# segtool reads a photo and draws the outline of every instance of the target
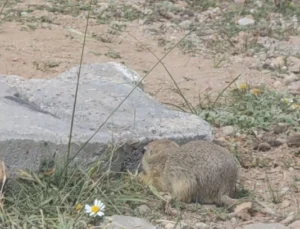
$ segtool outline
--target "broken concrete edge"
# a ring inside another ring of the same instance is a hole
[[[122,64],[115,62],[107,62],[107,64],[109,64],[115,67],[121,72],[122,72],[127,79],[128,80],[135,85],[137,85],[139,83],[138,87],[142,90],[144,91],[144,84],[141,77],[140,76],[137,72],[131,69],[130,69],[126,66]],[[79,66],[75,67],[78,68],[79,68]]]
[[[79,153],[78,152],[85,142],[77,142],[71,144],[71,152],[70,154],[71,158],[75,155],[74,159],[69,166],[85,167],[105,158],[105,153],[112,154],[108,150],[112,145],[114,149],[111,166],[111,172],[119,172],[128,170],[132,172],[137,170],[140,171],[139,163],[144,152],[144,146],[153,140],[166,139],[174,140],[180,145],[193,140],[200,140],[202,139],[212,141],[212,138],[205,136],[198,136],[192,135],[183,137],[171,135],[170,136],[146,138],[141,138],[133,140],[124,140],[112,141],[105,143],[94,142],[92,141],[85,145]],[[0,146],[1,144],[3,152],[15,152],[3,155],[4,162],[11,178],[16,176],[18,170],[25,169],[34,172],[40,171],[41,162],[44,160],[54,160],[58,163],[64,163],[67,155],[68,145],[63,143],[59,144],[47,141],[36,141],[29,139],[10,140],[1,141]],[[35,161],[34,166],[32,166],[32,161]]]

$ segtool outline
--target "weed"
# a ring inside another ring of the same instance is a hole
[[[120,53],[115,51],[111,49],[111,50],[108,51],[105,55],[111,58],[116,59],[120,59],[121,57]]]
[[[111,22],[111,18],[114,18],[115,20],[124,21],[132,21],[137,19],[142,18],[145,16],[142,12],[133,6],[129,4],[120,4],[110,3],[107,7],[102,10],[96,15],[97,21],[100,24],[107,24]]]
[[[285,196],[289,193],[289,189],[286,191],[282,192],[281,190],[277,190],[273,188],[267,175],[266,173],[266,180],[268,187],[268,191],[269,189],[270,196],[272,203],[279,204],[277,203],[281,203],[284,197]]]
[[[197,0],[191,0],[193,1],[189,1],[189,7],[190,7],[195,10],[199,11],[203,11],[207,10],[211,7],[216,7],[216,1],[214,0],[205,0],[201,1]]]
[[[196,39],[192,36],[190,36],[188,37],[180,43],[179,47],[183,52],[185,54],[196,54],[199,49],[198,47],[198,43],[197,39]]]
[[[126,173],[114,173],[105,169],[109,167],[109,150],[100,159],[88,167],[78,166],[73,166],[68,169],[68,173],[64,178],[63,171],[64,163],[60,163],[57,157],[55,164],[50,163],[51,169],[44,169],[35,173],[24,170],[20,171],[16,179],[11,181],[6,188],[6,195],[4,205],[4,209],[0,212],[1,226],[12,228],[14,224],[18,228],[86,228],[87,224],[94,224],[94,221],[80,208],[76,209],[76,204],[84,205],[92,202],[96,199],[99,199],[106,204],[105,214],[109,215],[114,214],[122,214],[130,212],[138,205],[148,202],[151,199],[149,191],[142,186],[136,179],[132,179],[130,175]]]
[[[213,66],[214,68],[218,68],[222,67],[223,64],[222,64],[225,60],[226,62],[227,57],[224,55],[220,56],[218,55],[214,55],[213,62]]]
[[[248,131],[254,129],[262,129],[269,130],[273,123],[282,122],[297,125],[299,124],[300,113],[298,109],[292,109],[292,106],[285,103],[282,100],[291,96],[287,94],[270,90],[265,87],[261,87],[260,89],[254,90],[247,89],[243,91],[239,89],[235,89],[225,94],[222,98],[223,101],[218,104],[219,106],[215,108],[213,107],[204,108],[200,111],[199,112],[201,117],[213,124],[217,123],[221,125],[233,125],[238,127],[242,131]],[[299,102],[299,97],[294,97],[294,101]],[[261,93],[257,93],[258,90]]]

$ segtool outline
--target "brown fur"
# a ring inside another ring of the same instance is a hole
[[[197,202],[207,204],[230,205],[236,203],[236,200],[231,198],[234,196],[235,188],[238,176],[238,168],[234,157],[224,148],[219,145],[204,140],[192,141],[179,147],[175,142],[168,140],[156,140],[146,146],[146,151],[142,160],[142,164],[145,174],[152,179],[154,186],[162,191],[169,192],[181,201],[186,203]]]

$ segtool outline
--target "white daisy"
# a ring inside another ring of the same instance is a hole
[[[293,98],[284,98],[282,99],[281,100],[281,101],[287,104],[289,104],[293,103]]]
[[[97,215],[101,217],[105,215],[104,214],[105,204],[104,204],[99,200],[96,199],[94,202],[94,205],[91,206],[86,204],[85,207],[86,214],[87,213],[91,216],[97,216]]]

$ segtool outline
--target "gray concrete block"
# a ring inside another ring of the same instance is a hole
[[[29,168],[36,171],[40,163],[41,156],[48,154],[66,155],[67,147],[77,77],[78,67],[75,67],[52,79],[24,79],[18,76],[6,76],[0,75],[0,104],[1,108],[0,117],[0,154],[11,172],[18,168]],[[143,85],[140,86],[129,97],[119,109],[109,120],[77,157],[77,161],[84,163],[94,160],[102,154],[109,142],[122,143],[127,142],[118,153],[120,157],[115,168],[121,168],[120,163],[131,170],[135,169],[141,158],[143,146],[153,139],[170,138],[181,144],[193,139],[201,139],[212,140],[213,136],[211,126],[198,116],[169,109],[149,95],[143,92]],[[80,81],[73,133],[72,153],[76,152],[81,145],[87,140],[117,106],[128,94],[140,79],[138,74],[122,65],[113,63],[82,65],[82,72]]]

